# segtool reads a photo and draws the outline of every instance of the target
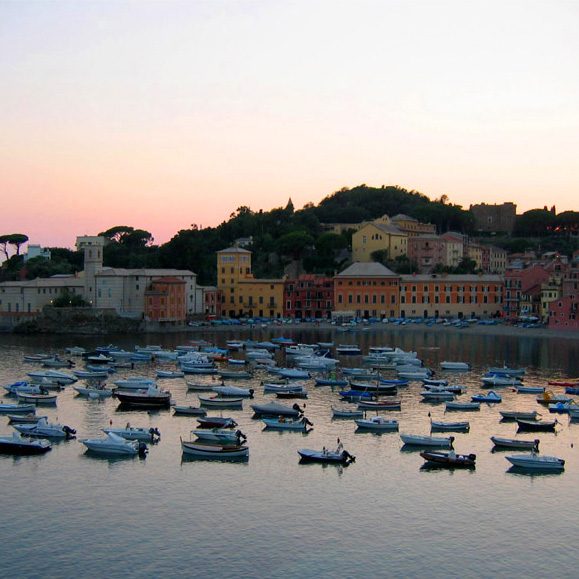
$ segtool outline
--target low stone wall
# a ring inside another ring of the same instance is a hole
[[[55,308],[51,306],[45,306],[41,314],[30,320],[19,323],[12,329],[16,333],[76,334],[96,335],[126,333],[136,333],[142,330],[142,321],[119,317],[114,309],[78,308]]]

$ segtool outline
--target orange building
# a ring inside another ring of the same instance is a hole
[[[504,290],[504,277],[497,275],[445,274],[431,275],[405,275],[401,276],[400,299],[400,317],[444,317],[473,318],[498,317],[502,309]]]
[[[145,289],[145,309],[144,313],[146,321],[165,322],[171,322],[173,323],[186,321],[186,281],[175,277],[162,277],[152,281],[149,288]]]
[[[399,290],[400,276],[379,263],[375,262],[356,262],[334,277],[334,311],[336,316],[351,317],[377,318],[394,317],[399,316]]]

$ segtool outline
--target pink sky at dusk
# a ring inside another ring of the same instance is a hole
[[[274,1],[26,2],[0,0],[0,190],[3,196],[0,233],[22,232],[43,246],[73,246],[76,235],[91,234],[121,224],[150,230],[159,244],[189,225],[215,226],[242,204],[256,210],[284,206],[290,196],[297,208],[320,199],[344,186],[395,184],[435,197],[445,194],[457,204],[516,202],[520,211],[555,204],[558,211],[579,209],[579,76],[574,72],[579,60],[578,3],[559,1],[318,1]]]

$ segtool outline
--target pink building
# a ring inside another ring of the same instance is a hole
[[[408,239],[408,257],[417,264],[420,273],[430,273],[438,263],[447,266],[447,245],[446,240],[439,236],[435,235],[419,235]]]
[[[579,331],[579,301],[576,294],[563,297],[550,303],[549,306],[549,312],[548,327],[552,329],[558,329],[574,331]]]

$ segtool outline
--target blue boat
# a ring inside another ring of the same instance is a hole
[[[579,395],[579,386],[569,386],[565,388],[565,393],[568,394],[575,395]]]
[[[351,400],[359,400],[360,398],[371,399],[375,397],[375,392],[362,391],[350,390],[342,391],[338,394],[344,399]]]
[[[348,385],[348,381],[344,379],[332,379],[316,378],[315,381],[316,386],[346,386]]]
[[[408,386],[409,382],[408,380],[402,379],[385,379],[381,378],[380,380],[380,384],[387,385],[399,386],[400,387],[404,386]]]
[[[502,397],[492,390],[485,394],[478,394],[471,397],[471,401],[474,402],[499,403],[502,402]]]

